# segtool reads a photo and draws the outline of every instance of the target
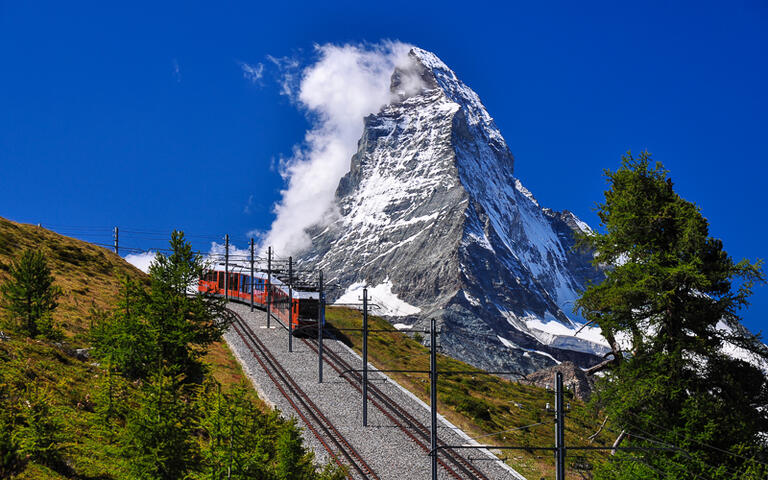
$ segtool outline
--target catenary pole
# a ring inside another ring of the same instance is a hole
[[[564,430],[563,390],[563,377],[561,372],[557,372],[556,375],[555,396],[556,394],[555,402],[556,414],[555,431],[556,451],[555,449],[556,471],[556,480],[565,480],[565,459]]]
[[[363,426],[367,428],[367,415],[368,397],[367,393],[368,379],[368,355],[367,351],[368,329],[368,291],[366,286],[363,290],[363,341],[362,346],[363,364],[362,385],[363,407]]]
[[[433,317],[430,322],[430,399],[431,421],[431,449],[432,453],[431,464],[431,476],[432,480],[437,480],[437,375],[436,352],[436,319]]]
[[[288,297],[288,307],[289,313],[288,317],[289,327],[289,352],[293,352],[293,306],[292,287],[293,279],[292,260],[292,256],[289,256],[289,269],[288,286],[289,290]]]
[[[249,286],[251,295],[250,296],[250,311],[253,312],[254,310],[254,286],[255,282],[254,273],[254,240],[255,239],[251,238],[250,243],[250,277]]]
[[[271,245],[268,249],[268,256],[267,277],[265,285],[267,292],[267,303],[266,307],[267,321],[267,328],[270,328],[271,312],[271,269],[272,249]]]
[[[227,233],[225,236],[225,273],[224,284],[225,294],[225,298],[227,301],[229,297],[228,293],[229,287],[229,270],[228,266],[229,254],[229,236]]]
[[[119,241],[118,243],[119,237],[119,230],[117,226],[115,226],[113,231],[114,241],[114,249],[115,253],[119,255]]]
[[[323,330],[325,318],[325,313],[323,277],[323,272],[319,271],[319,283],[318,306],[318,316],[317,314],[318,323],[318,383],[323,383]]]

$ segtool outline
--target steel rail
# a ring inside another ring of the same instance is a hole
[[[237,312],[227,308],[227,310],[232,317],[234,329],[257,360],[281,393],[289,402],[315,436],[326,449],[337,464],[343,467],[343,463],[339,458],[307,416],[303,413],[297,402],[301,404],[308,415],[313,418],[314,422],[335,445],[362,478],[379,480],[378,476],[362,457],[321,411],[282,366]],[[288,391],[281,385],[281,381],[286,386]]]
[[[368,390],[373,398],[369,400],[388,418],[428,454],[431,450],[429,443],[430,435],[429,428],[404,409],[388,395],[374,385],[369,384]],[[465,458],[456,452],[447,449],[443,449],[444,456],[465,475],[472,479],[484,479],[488,478]],[[351,368],[349,363],[336,352],[328,347],[324,346],[324,360],[336,371],[341,374],[342,368],[348,372]],[[345,379],[362,394],[361,382],[363,377],[358,372],[354,372],[356,376],[355,380],[344,374]],[[438,457],[438,463],[453,477],[457,479],[465,479],[442,459]],[[317,353],[317,341],[313,340],[301,339]],[[330,356],[339,364],[337,365],[327,358]],[[421,438],[414,436],[413,431],[417,432]],[[440,445],[447,445],[441,440]],[[411,427],[405,426],[403,422]],[[395,416],[400,417],[399,421]]]

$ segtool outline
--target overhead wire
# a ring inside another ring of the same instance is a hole
[[[627,430],[626,433],[632,438],[637,438],[647,442],[654,443],[666,448],[670,448],[671,447],[683,453],[690,458],[696,458],[696,461],[714,470],[716,467],[696,457],[689,451],[675,444],[668,442],[661,438],[634,425],[633,425],[631,430]],[[740,473],[722,464],[721,467],[736,475]],[[686,466],[669,458],[666,458],[665,461],[679,465]],[[704,477],[694,472],[691,473],[697,478],[707,480],[707,477]],[[647,438],[638,434],[633,430],[637,430],[653,438]],[[605,427],[605,429],[615,434],[619,434],[620,433],[609,427]]]
[[[736,457],[768,467],[768,463],[751,458],[713,446],[695,439],[688,436],[659,425],[652,421],[641,417],[634,412],[627,411],[632,415],[651,424],[655,427],[677,436],[681,436],[687,440],[691,441],[700,445],[728,455]]]

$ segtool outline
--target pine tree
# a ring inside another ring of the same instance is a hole
[[[219,383],[210,380],[201,387],[198,396],[198,400],[202,414],[199,423],[200,429],[204,434],[201,449],[205,464],[200,478],[215,479],[229,478],[234,479],[269,478],[269,460],[270,452],[268,436],[277,418],[260,411],[248,397],[247,387],[243,385],[236,387],[229,393],[222,393]]]
[[[60,468],[64,451],[63,444],[64,437],[63,432],[63,426],[60,419],[55,414],[52,407],[53,399],[51,392],[34,384],[30,384],[20,402],[24,422],[16,428],[12,434],[18,443],[20,456],[36,461],[54,468]]]
[[[185,240],[183,232],[173,231],[170,243],[172,253],[168,256],[158,254],[150,267],[151,289],[147,313],[156,338],[160,356],[165,363],[189,373],[198,367],[197,360],[205,351],[208,346],[219,339],[226,328],[226,324],[223,320],[223,300],[201,294],[194,290],[194,286],[206,267],[201,255],[193,252],[190,244]]]
[[[294,423],[290,422],[281,430],[277,439],[276,448],[276,470],[277,478],[281,480],[299,480],[311,477],[314,472],[311,462],[311,457],[307,456],[300,436]]]
[[[23,416],[21,412],[21,407],[18,397],[20,396],[12,384],[12,379],[6,377],[10,375],[15,377],[16,371],[9,369],[0,369],[0,430],[3,434],[0,437],[0,478],[7,478],[20,469],[22,462],[19,451],[20,448],[17,436],[13,434],[17,426],[23,422]]]
[[[170,244],[172,252],[169,256],[158,254],[150,267],[151,286],[149,290],[129,279],[125,279],[118,300],[118,307],[106,318],[97,318],[91,331],[91,336],[97,355],[114,365],[126,376],[134,378],[143,378],[160,368],[169,368],[178,373],[185,373],[188,379],[197,381],[201,379],[201,365],[198,360],[212,343],[220,339],[227,325],[223,320],[223,300],[201,294],[193,288],[205,267],[202,257],[192,251],[191,245],[185,241],[183,232],[173,231]]]
[[[153,374],[143,386],[139,406],[128,416],[122,435],[122,450],[131,479],[161,479],[166,480],[186,478],[197,466],[197,450],[193,435],[194,420],[197,414],[188,394],[184,390],[181,376],[168,375],[167,368]]]
[[[43,253],[39,251],[27,249],[21,255],[18,261],[12,263],[9,272],[11,278],[0,286],[1,299],[0,306],[6,313],[11,325],[33,338],[41,334],[50,337],[60,336],[53,326],[52,312],[57,306],[57,299],[61,294],[61,289],[53,284],[54,280]]]
[[[126,277],[123,281],[118,298],[117,307],[108,315],[101,312],[92,312],[92,324],[90,332],[91,342],[95,350],[95,354],[107,364],[115,368],[128,378],[145,378],[159,367],[159,350],[156,330],[152,328],[147,311],[150,299],[148,292],[136,282]]]
[[[215,381],[209,380],[202,385],[198,392],[197,401],[201,415],[197,428],[202,433],[200,445],[203,463],[196,478],[213,480],[226,478],[237,479],[280,479],[311,480],[316,479],[339,480],[345,477],[344,472],[329,463],[319,472],[314,469],[314,454],[303,446],[299,430],[295,422],[282,419],[277,411],[263,412],[250,397],[248,384],[240,384],[227,393],[222,393],[220,387]]]
[[[610,187],[597,211],[605,232],[584,236],[583,241],[595,250],[595,263],[609,266],[604,282],[588,287],[577,304],[585,318],[599,326],[612,349],[612,357],[600,366],[606,368],[594,398],[628,439],[621,445],[670,450],[618,453],[596,475],[605,479],[664,478],[688,479],[765,478],[768,455],[764,436],[768,430],[768,383],[758,364],[768,365],[768,351],[761,341],[739,325],[739,309],[747,305],[753,283],[764,281],[760,263],[736,262],[724,251],[721,241],[709,236],[708,223],[696,206],[677,195],[667,172],[659,162],[652,166],[650,155],[644,152],[638,159],[626,154],[617,172],[605,171]],[[727,350],[738,346],[754,360],[750,363],[727,354]]]

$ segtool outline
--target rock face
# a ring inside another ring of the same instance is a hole
[[[439,339],[443,352],[483,368],[531,372],[555,364],[557,359],[589,365],[607,350],[594,331],[587,327],[577,336],[572,336],[580,326],[572,316],[573,303],[588,281],[602,279],[602,273],[591,266],[591,252],[573,250],[575,232],[589,231],[589,227],[568,211],[557,212],[541,207],[532,195],[513,175],[514,159],[502,135],[477,96],[434,54],[415,48],[410,53],[411,65],[394,70],[391,83],[393,102],[368,117],[348,174],[341,180],[336,193],[338,215],[334,222],[310,231],[314,245],[299,259],[304,267],[323,269],[329,281],[348,289],[330,293],[330,299],[356,300],[362,284],[371,286],[372,299],[393,322],[428,327],[430,318],[436,318],[441,331]]]
[[[594,386],[594,382],[576,365],[572,362],[563,362],[562,364],[547,368],[528,375],[526,381],[533,385],[554,390],[555,381],[555,377],[558,372],[563,374],[563,385],[566,390],[570,390],[577,398],[587,401],[590,396]]]

